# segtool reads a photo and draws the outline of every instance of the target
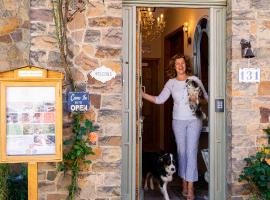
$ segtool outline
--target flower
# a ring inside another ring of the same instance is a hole
[[[97,140],[97,133],[93,132],[90,132],[88,136],[88,140],[92,143],[95,143]]]
[[[267,155],[269,155],[270,153],[270,149],[264,149],[264,153]],[[270,167],[270,158],[266,157],[265,160],[265,161]]]

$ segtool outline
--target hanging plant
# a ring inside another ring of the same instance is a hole
[[[78,177],[81,165],[90,164],[92,160],[86,160],[87,155],[93,155],[94,153],[89,145],[89,141],[90,135],[95,129],[92,122],[90,120],[84,119],[83,113],[79,112],[71,113],[72,117],[72,130],[73,136],[71,139],[64,141],[63,144],[69,147],[69,151],[63,154],[63,162],[59,164],[58,168],[60,171],[64,171],[64,175],[67,171],[71,171],[71,183],[68,187],[69,195],[69,200],[74,200],[75,196],[79,191],[78,182]],[[68,84],[70,87],[71,91],[76,92],[77,90],[71,71],[71,67],[67,60],[67,56],[69,51],[68,46],[67,35],[66,37],[67,29],[67,23],[71,22],[77,12],[83,12],[85,9],[86,1],[80,0],[75,1],[65,0],[52,0],[53,8],[54,18],[56,29],[56,34],[59,46],[62,64],[65,70],[67,77]]]

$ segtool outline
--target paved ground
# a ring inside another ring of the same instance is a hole
[[[170,200],[185,200],[185,199],[181,194],[180,179],[179,181],[176,177],[174,180],[174,181],[168,184],[168,193],[170,197]],[[207,196],[208,192],[207,190],[208,186],[204,183],[206,182],[201,182],[196,184],[196,188],[195,193],[196,195],[195,200],[208,200]],[[159,190],[157,185],[155,185],[155,190],[151,191],[150,187],[148,191],[144,191],[144,200],[161,200],[164,198]]]

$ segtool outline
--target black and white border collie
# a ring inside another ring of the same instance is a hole
[[[167,184],[173,180],[173,175],[176,171],[175,161],[172,154],[168,153],[165,154],[161,156],[159,154],[155,153],[144,153],[143,155],[143,159],[144,165],[146,169],[147,174],[145,180],[144,186],[144,190],[147,191],[148,189],[148,183],[150,180],[150,186],[151,190],[154,190],[154,186],[153,179],[154,178],[158,181],[160,190],[165,200],[169,200],[170,199],[167,191]]]

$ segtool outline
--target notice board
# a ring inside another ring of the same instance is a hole
[[[25,67],[16,70],[0,73],[0,88],[1,92],[0,105],[1,120],[0,148],[1,152],[0,157],[0,162],[8,163],[31,162],[54,162],[62,160],[62,85],[63,73],[52,71],[35,67]]]

